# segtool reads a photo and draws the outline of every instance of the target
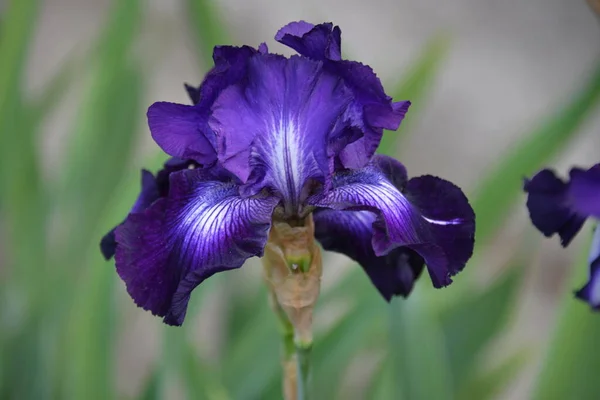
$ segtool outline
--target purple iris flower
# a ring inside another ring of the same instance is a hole
[[[532,222],[536,228],[548,237],[558,233],[563,247],[567,246],[582,227],[586,219],[590,217],[600,219],[600,164],[597,164],[586,170],[574,167],[570,171],[570,179],[567,183],[557,177],[553,171],[546,169],[539,172],[529,180],[525,181],[524,189],[528,194],[527,205]],[[588,302],[593,309],[600,309],[600,229],[596,228],[593,238],[589,258],[589,278],[584,287],[575,292],[576,297]]]
[[[101,247],[106,259],[115,254],[116,268],[136,304],[163,318],[166,324],[182,325],[192,289],[215,273],[238,268],[251,256],[262,256],[272,221],[285,221],[292,225],[312,214],[317,239],[325,249],[346,254],[360,264],[386,300],[395,295],[407,296],[426,265],[434,287],[447,286],[470,258],[474,244],[475,216],[461,189],[433,175],[409,179],[402,164],[388,157],[374,155],[385,129],[397,130],[409,107],[409,101],[392,102],[371,67],[341,58],[341,31],[330,23],[315,25],[296,21],[283,27],[274,38],[300,53],[289,58],[267,52],[267,47],[215,47],[213,57],[215,65],[198,88],[186,86],[193,105],[158,102],[150,107],[147,114],[152,137],[164,151],[173,157],[155,177],[144,170],[140,196],[125,221],[103,239]]]

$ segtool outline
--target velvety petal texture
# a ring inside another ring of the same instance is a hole
[[[360,264],[382,296],[389,302],[394,295],[406,297],[410,294],[416,280],[420,275],[424,267],[424,260],[419,254],[407,247],[397,247],[384,256],[377,256],[372,248],[373,224],[377,218],[376,214],[370,211],[341,211],[329,209],[320,209],[312,213],[315,225],[315,236],[325,250],[337,252],[346,255]]]
[[[131,209],[130,213],[136,213],[143,212],[148,207],[157,199],[159,198],[159,191],[157,183],[152,173],[146,170],[142,170],[141,175],[141,189],[137,199]],[[101,240],[100,246],[103,256],[108,260],[114,256],[116,245],[115,234],[116,226],[104,236]]]
[[[148,170],[142,170],[141,179],[141,189],[137,199],[130,211],[130,214],[139,213],[144,211],[156,200],[167,195],[169,188],[169,175],[173,172],[198,166],[194,161],[172,158],[164,164],[163,169],[160,170],[155,177]],[[115,236],[115,231],[117,226],[108,232],[101,240],[100,247],[102,253],[106,260],[111,259],[114,255],[117,244]]]
[[[217,272],[240,267],[247,258],[261,255],[266,242],[273,209],[279,200],[272,197],[255,197],[243,199],[239,196],[236,183],[215,181],[213,175],[205,170],[195,169],[176,172],[170,175],[170,188],[168,196],[153,203],[151,207],[141,214],[130,214],[126,220],[116,231],[117,244],[116,257],[117,271],[127,286],[127,290],[137,304],[156,315],[163,316],[165,324],[182,325],[191,291],[205,279]]]
[[[561,244],[566,247],[580,230],[588,217],[600,218],[600,164],[596,164],[587,170],[575,167],[570,170],[568,181],[560,180],[552,170],[546,169],[539,172],[530,179],[525,179],[524,190],[528,193],[527,204],[531,220],[535,227],[547,237],[558,234],[561,240]],[[594,233],[589,258],[589,280],[582,288],[575,292],[576,297],[587,302],[593,309],[600,310],[600,230],[597,225]]]
[[[575,292],[576,297],[587,302],[594,310],[600,310],[600,227],[596,226],[590,250],[589,259],[589,277],[588,281],[583,288]]]
[[[585,170],[578,168],[573,168],[570,172],[570,176],[569,199],[577,213],[582,215],[586,215],[600,219],[600,164],[596,164],[589,169]]]
[[[565,182],[557,177],[552,170],[544,169],[531,178],[525,181],[524,190],[528,193],[527,204],[531,220],[535,227],[548,237],[558,233],[562,246],[567,246],[581,228],[586,219],[590,216],[600,218],[600,163],[587,170],[573,168],[570,172],[570,182]]]
[[[368,166],[360,170],[348,171],[336,174],[332,190],[310,198],[309,202],[318,207],[324,207],[336,210],[367,211],[374,212],[377,216],[372,225],[373,232],[371,243],[375,255],[379,257],[387,255],[398,247],[408,247],[417,253],[424,259],[434,286],[439,288],[452,283],[451,276],[461,271],[472,254],[474,243],[475,221],[474,213],[462,191],[450,182],[431,176],[424,176],[411,179],[407,182],[403,192],[392,183],[393,177],[388,178],[378,165],[389,158],[380,156]],[[394,162],[390,161],[388,164],[394,172]]]

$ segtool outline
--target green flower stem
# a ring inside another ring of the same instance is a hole
[[[310,352],[312,345],[312,325],[313,309],[319,295],[322,270],[322,260],[320,250],[314,239],[314,226],[312,218],[306,218],[301,226],[291,226],[286,222],[273,222],[263,258],[265,280],[270,291],[271,307],[278,317],[283,344],[282,366],[283,370],[283,391],[285,400],[304,400],[310,398],[308,387],[310,376]]]
[[[310,358],[312,346],[312,342],[296,341],[295,344],[297,364],[297,400],[306,400],[311,398],[309,389],[310,375]]]
[[[285,312],[277,301],[274,293],[270,290],[269,294],[271,306],[277,317],[279,324],[279,328],[282,340],[282,346],[283,362],[290,361],[293,357],[295,353],[294,334],[294,329],[290,321]]]
[[[294,394],[297,392],[296,386],[297,382],[297,369],[295,357],[296,353],[296,349],[294,341],[294,329],[287,315],[277,300],[274,292],[271,290],[269,291],[270,305],[278,320],[278,326],[282,341],[281,344],[283,376],[283,389],[285,400],[295,400]]]

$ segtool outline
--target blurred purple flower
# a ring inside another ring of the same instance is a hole
[[[527,205],[533,225],[547,237],[558,234],[563,247],[567,246],[579,231],[588,217],[600,219],[600,163],[587,170],[573,167],[570,172],[570,179],[567,183],[557,177],[553,171],[545,169],[537,173],[533,178],[525,180],[524,189],[528,194]],[[600,309],[600,230],[596,227],[589,257],[589,280],[583,288],[575,292],[575,296],[587,302],[595,309]]]
[[[157,102],[148,109],[148,121],[152,137],[165,152],[174,157],[156,177],[144,170],[140,197],[123,223],[103,239],[101,248],[106,258],[115,255],[117,270],[134,302],[173,325],[182,325],[192,289],[216,272],[239,268],[247,258],[262,255],[272,220],[298,221],[313,213],[317,238],[325,249],[340,252],[359,262],[382,295],[388,300],[394,295],[408,296],[425,263],[435,288],[451,284],[451,276],[459,272],[473,253],[475,216],[464,194],[454,184],[430,175],[408,180],[405,168],[399,162],[384,156],[374,156],[384,129],[397,130],[411,102],[392,102],[371,67],[341,58],[341,30],[329,23],[314,26],[305,22],[292,22],[278,32],[275,39],[300,53],[289,58],[267,52],[267,47],[215,47],[213,57],[215,65],[198,88],[186,86],[194,105]]]

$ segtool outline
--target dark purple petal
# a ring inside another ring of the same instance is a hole
[[[408,181],[405,190],[406,196],[415,207],[420,210],[422,216],[429,224],[429,228],[437,244],[441,247],[448,261],[448,269],[451,276],[461,271],[472,256],[474,246],[475,226],[475,216],[474,212],[460,188],[450,182],[434,176],[426,175],[413,178]],[[433,266],[429,265],[430,271]]]
[[[397,130],[401,122],[405,116],[411,103],[407,101],[392,103],[391,98],[387,96],[379,79],[370,67],[357,62],[344,60],[343,61],[327,63],[327,68],[342,77],[345,83],[352,91],[354,96],[352,111],[349,115],[355,125],[359,125],[364,133],[363,137],[345,148],[340,155],[341,162],[345,167],[354,169],[362,167],[369,161],[379,145],[384,129]]]
[[[600,218],[600,164],[597,164],[587,170],[573,168],[570,173],[569,197],[574,209],[581,215],[592,216],[596,218]]]
[[[247,79],[223,91],[215,103],[209,123],[219,138],[218,157],[223,166],[236,175],[241,181],[250,184],[254,193],[265,187],[271,188],[279,193],[293,212],[301,201],[300,195],[304,186],[309,179],[326,180],[331,173],[334,144],[348,128],[342,117],[351,99],[351,95],[339,78],[324,71],[321,63],[295,56],[289,59],[276,55],[268,54],[253,57],[249,62]]]
[[[159,170],[155,177],[148,171],[142,169],[141,189],[140,194],[129,213],[140,213],[144,211],[155,201],[159,198],[167,196],[169,189],[169,177],[171,173],[192,167],[198,167],[198,164],[191,160],[185,160],[177,158],[171,158],[164,163],[163,169]],[[110,231],[101,239],[100,247],[103,255],[108,260],[114,256],[117,243],[116,242],[115,233],[117,226]],[[219,168],[216,166],[202,171],[207,176],[207,180],[213,180],[221,175],[218,172]]]
[[[408,181],[404,194],[397,189],[374,163],[360,170],[338,173],[334,178],[334,189],[321,195],[313,196],[309,201],[312,205],[340,210],[367,210],[378,214],[373,226],[372,245],[376,256],[385,256],[394,249],[403,246],[409,247],[425,259],[434,287],[441,287],[452,283],[450,277],[462,269],[472,254],[474,243],[475,219],[474,213],[462,191],[451,183],[432,176],[422,176]]]
[[[556,233],[560,236],[561,242],[563,246],[567,246],[581,228],[587,216],[580,214],[573,208],[573,204],[569,199],[569,185],[557,177],[554,172],[548,169],[544,169],[538,173],[529,180],[525,180],[524,189],[528,194],[527,205],[531,220],[535,227],[546,236],[549,237]]]
[[[210,137],[207,137],[207,132],[202,130],[201,126],[203,122],[202,117],[195,106],[191,106],[164,102],[159,102],[151,105],[147,112],[148,124],[153,138],[160,147],[169,155],[185,159],[192,159],[201,164],[209,164],[214,162],[216,158],[216,153]]]
[[[164,163],[163,168],[156,173],[156,183],[160,197],[166,197],[169,191],[170,179],[170,175],[175,172],[190,168],[196,168],[200,166],[196,162],[192,160],[173,157],[169,159]],[[214,170],[219,167],[215,166],[204,171],[205,173],[214,174]],[[211,174],[207,180],[213,180],[212,175]]]
[[[182,325],[191,291],[205,279],[217,272],[239,268],[247,258],[261,255],[268,236],[272,211],[278,200],[271,197],[239,198],[238,187],[232,183],[205,180],[206,172],[200,169],[175,172],[171,174],[170,191],[168,197],[159,199],[142,214],[130,214],[124,224],[117,228],[116,235],[117,239],[116,262],[117,271],[127,286],[127,290],[138,306],[164,317],[164,322],[171,325]]]
[[[249,61],[254,55],[258,54],[257,50],[249,46],[236,47],[234,46],[215,46],[213,53],[213,59],[216,65],[206,76],[200,88],[200,100],[199,105],[200,109],[208,115],[210,108],[222,91],[232,85],[245,78]]]
[[[110,260],[114,256],[117,244],[116,243],[115,233],[116,227],[115,227],[102,237],[100,244],[100,248],[102,254],[106,260]]]
[[[384,256],[376,256],[372,247],[373,225],[377,215],[369,211],[340,211],[328,209],[320,209],[312,213],[315,225],[315,236],[325,250],[338,252],[346,255],[360,264],[383,297],[389,302],[394,295],[406,297],[411,292],[416,280],[420,275],[424,267],[424,261],[422,257],[412,250],[406,247],[397,247]]]
[[[590,250],[589,259],[589,279],[585,286],[574,293],[576,297],[587,302],[594,310],[600,310],[600,226],[596,226]]]
[[[389,181],[401,192],[403,192],[406,186],[408,179],[407,171],[404,165],[395,159],[391,157],[383,155],[375,155],[370,162],[375,165],[387,179]]]
[[[208,119],[211,113],[211,108],[215,100],[224,89],[242,79],[246,76],[248,61],[253,55],[258,54],[256,50],[248,46],[239,47],[227,46],[218,46],[214,48],[213,57],[215,64],[214,68],[207,74],[200,87],[196,88],[186,84],[186,89],[194,106],[189,106],[178,104],[161,102],[153,104],[148,111],[148,122],[153,138],[157,143],[167,154],[184,159],[192,159],[202,165],[211,165],[216,159],[216,139],[213,132],[208,125]]]
[[[186,84],[185,87],[194,105],[199,103],[199,109],[205,114],[209,111],[210,107],[222,90],[242,79],[245,75],[248,61],[258,51],[249,46],[236,47],[234,46],[215,46],[213,53],[213,58],[215,65],[208,73],[201,85],[197,88]],[[262,43],[259,47],[259,52],[268,52],[266,44]]]
[[[302,21],[298,21],[290,23],[279,30],[275,37],[277,41],[292,48],[302,55],[317,60],[322,60],[326,59],[333,60],[341,60],[341,32],[339,28],[331,23],[326,23],[315,25]]]
[[[200,100],[200,89],[190,85],[186,83],[184,86],[192,103],[192,104],[196,105]]]
[[[142,170],[141,175],[141,189],[137,199],[129,213],[138,213],[142,212],[150,206],[155,201],[160,197],[159,189],[153,174],[146,170]],[[108,260],[114,256],[116,245],[115,234],[116,226],[102,238],[100,245],[101,251],[106,260]]]

